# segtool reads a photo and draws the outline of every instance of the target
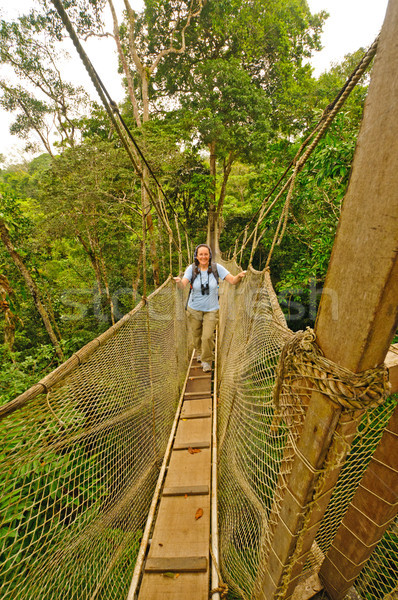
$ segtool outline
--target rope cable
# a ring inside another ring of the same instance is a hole
[[[317,125],[305,139],[301,145],[295,156],[263,201],[261,205],[244,228],[237,237],[238,240],[245,232],[257,217],[258,218],[255,230],[257,230],[259,225],[280,197],[280,192],[268,208],[267,212],[263,216],[266,204],[292,167],[298,166],[296,175],[302,169],[306,161],[338,112],[362,76],[376,54],[379,38],[378,36],[350,75],[332,102],[325,108]],[[255,234],[254,230],[242,245],[241,253]],[[291,182],[292,174],[281,190],[282,193]],[[306,152],[300,156],[309,143],[313,140]],[[257,245],[262,237],[257,240]]]
[[[171,275],[173,271],[172,260],[172,239],[170,235],[169,236],[169,263],[170,273]]]
[[[257,232],[262,220],[267,216],[279,199],[290,184],[292,179],[292,175],[291,175],[272,202],[266,209],[265,204],[261,210],[262,210],[261,214],[256,224],[256,226],[249,236],[248,236],[244,245],[242,243],[241,255],[244,249],[248,244],[252,238],[257,236]],[[266,230],[264,230],[257,241],[257,245],[263,236]],[[251,244],[253,245],[256,243],[254,242]]]
[[[142,183],[159,216],[164,223],[166,229],[171,231],[169,221],[165,221],[149,188],[145,180],[141,169],[137,162],[118,122],[114,115],[114,111],[117,115],[130,140],[134,145],[162,193],[164,193],[158,181],[139,147],[121,116],[116,104],[111,98],[105,87],[84,50],[80,42],[65,10],[60,0],[51,0],[57,11],[82,61],[115,129],[132,163],[134,168]],[[178,245],[173,236],[174,245],[178,248]],[[173,211],[174,209],[165,196]]]
[[[175,218],[180,222],[185,231],[185,227],[183,223],[180,219],[173,206],[156,176],[144,155],[138,144],[134,138],[129,128],[125,122],[122,116],[116,103],[110,98],[108,93],[106,89],[99,76],[96,74],[99,82],[104,92],[107,96],[109,100],[109,103],[113,110],[117,115],[129,138],[132,142],[137,150],[140,156],[148,169],[158,188],[164,198],[172,211]]]
[[[141,195],[142,217],[142,264],[143,286],[143,298],[146,302],[147,294],[147,278],[146,274],[147,264],[146,245],[147,231],[146,226],[147,220],[147,216],[144,209],[143,190],[141,190]]]
[[[278,223],[277,228],[275,232],[272,244],[267,258],[266,267],[264,268],[268,268],[272,255],[274,248],[276,243],[280,244],[286,228],[290,203],[293,192],[294,186],[295,181],[297,176],[298,170],[297,165],[290,179],[290,185],[288,193],[285,204]],[[265,233],[264,229],[254,248],[255,249]],[[279,236],[279,231],[283,221],[282,231]]]
[[[184,231],[185,235],[185,242],[186,240],[187,251],[188,263],[192,263],[193,261],[191,257],[192,256],[190,247],[188,234],[186,230]]]

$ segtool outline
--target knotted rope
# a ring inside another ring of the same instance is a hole
[[[378,406],[389,396],[391,387],[388,378],[388,371],[384,365],[357,373],[338,365],[325,357],[316,342],[316,334],[308,327],[306,331],[300,331],[284,346],[277,369],[277,377],[274,389],[274,402],[277,407],[280,403],[280,398],[287,394],[294,394],[293,384],[301,379],[308,380],[309,384],[306,389],[313,388],[325,395],[335,404],[346,410],[351,411]]]

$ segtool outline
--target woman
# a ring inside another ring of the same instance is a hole
[[[176,276],[174,279],[179,287],[185,288],[188,283],[192,283],[187,309],[189,323],[193,338],[193,343],[197,353],[196,359],[202,363],[203,372],[211,371],[211,364],[214,356],[215,328],[218,321],[219,304],[218,299],[218,277],[233,285],[238,284],[247,272],[243,271],[234,276],[220,264],[211,265],[212,256],[210,246],[201,243],[194,251],[194,265],[189,265],[182,278]]]

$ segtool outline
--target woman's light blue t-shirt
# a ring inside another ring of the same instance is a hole
[[[218,294],[218,285],[215,277],[212,272],[209,274],[207,270],[203,271],[200,270],[194,281],[188,302],[188,306],[194,310],[206,312],[214,311],[219,309]],[[229,271],[219,264],[217,264],[217,270],[220,279],[224,280],[229,273]],[[191,265],[187,267],[187,268],[183,276],[191,282],[192,281],[193,269]],[[201,283],[205,284],[209,283],[209,295],[202,295],[201,290]]]

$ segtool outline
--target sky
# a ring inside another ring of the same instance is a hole
[[[311,61],[316,77],[335,63],[341,62],[346,54],[354,52],[361,46],[368,46],[374,41],[382,25],[389,0],[307,0],[312,14],[325,9],[330,15],[325,24],[322,39],[323,49],[315,55]],[[124,94],[119,80],[112,76],[117,68],[117,59],[112,40],[92,41],[86,44],[85,48],[101,78],[115,101],[120,101]],[[10,135],[8,129],[12,120],[12,116],[0,108],[0,152],[5,158],[7,163],[20,162],[24,155],[23,149],[24,143],[14,136]],[[66,80],[69,74],[71,80],[84,86],[91,96],[97,100],[96,94],[72,45],[70,45],[70,60],[65,65]],[[8,20],[30,10],[34,5],[34,0],[0,0],[0,17]],[[132,6],[138,10],[142,4],[142,0],[132,0]],[[122,0],[116,0],[114,5],[122,7]],[[0,65],[0,77],[3,71]]]

